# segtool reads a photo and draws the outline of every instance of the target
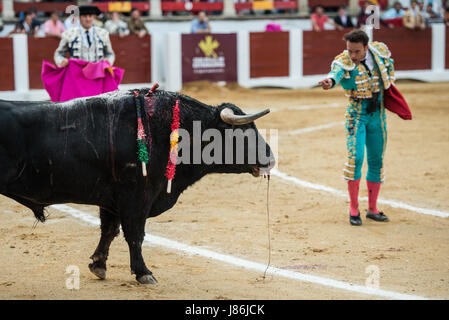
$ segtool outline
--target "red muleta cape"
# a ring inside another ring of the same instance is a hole
[[[384,104],[387,109],[392,112],[397,114],[401,118],[405,120],[412,120],[412,114],[410,109],[406,101],[398,89],[391,83],[389,89],[384,90]]]

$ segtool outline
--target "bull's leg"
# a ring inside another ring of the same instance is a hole
[[[142,254],[142,244],[144,237],[145,231],[144,231],[146,219],[140,216],[135,215],[128,215],[121,213],[122,217],[121,222],[125,238],[128,244],[130,253],[130,257],[131,273],[136,275],[136,279],[139,283],[144,284],[153,284],[157,283],[157,281],[152,274],[152,273],[146,266]]]
[[[98,245],[94,253],[90,258],[94,261],[88,265],[91,272],[101,279],[105,279],[106,275],[106,261],[108,256],[109,250],[110,245],[115,237],[120,233],[120,217],[119,217],[104,209],[100,207],[101,231],[101,237]]]

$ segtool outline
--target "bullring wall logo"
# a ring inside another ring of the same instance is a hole
[[[200,74],[219,73],[224,72],[226,66],[225,57],[217,54],[216,49],[220,47],[220,43],[210,35],[206,35],[202,40],[198,42],[198,46],[205,57],[194,57],[192,60],[192,68],[194,73]]]
[[[182,78],[183,82],[196,81],[202,80],[234,82],[237,80],[237,53],[236,34],[182,34]]]
[[[220,43],[211,36],[209,35],[199,42],[198,46],[203,52],[206,57],[212,57],[216,58],[217,56],[215,49],[217,49],[220,45]]]

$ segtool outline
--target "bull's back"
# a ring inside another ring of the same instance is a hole
[[[7,112],[15,125],[21,151],[15,162],[19,171],[22,162],[26,163],[26,167],[18,180],[8,187],[16,192],[25,192],[27,196],[51,202],[64,202],[68,201],[85,203],[99,201],[104,197],[109,197],[113,183],[119,180],[124,168],[135,156],[135,112],[132,106],[127,106],[127,99],[111,99],[93,97],[95,98],[77,99],[62,103],[35,103],[31,102],[22,104],[15,103]],[[4,162],[1,155],[0,161]]]

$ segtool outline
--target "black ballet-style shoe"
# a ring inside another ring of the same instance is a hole
[[[380,222],[386,222],[390,221],[388,217],[382,212],[377,213],[379,214],[373,213],[372,213],[367,210],[366,217],[367,218]]]
[[[351,216],[351,215],[350,213],[350,218],[349,220],[351,225],[356,226],[360,226],[362,225],[362,221],[360,215],[360,211],[358,215],[359,216]]]

